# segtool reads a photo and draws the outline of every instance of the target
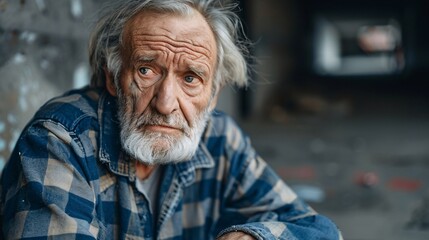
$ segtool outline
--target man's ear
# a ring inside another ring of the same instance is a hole
[[[107,91],[113,96],[117,96],[116,87],[113,77],[111,72],[108,71],[106,67],[104,67],[104,71],[106,82],[105,84],[106,86]]]

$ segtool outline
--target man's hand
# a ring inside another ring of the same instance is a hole
[[[243,232],[238,231],[236,232],[232,232],[224,235],[217,239],[220,240],[257,240],[252,236]]]

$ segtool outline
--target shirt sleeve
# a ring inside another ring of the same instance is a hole
[[[18,141],[14,151],[2,175],[2,231],[3,236],[7,239],[60,238],[69,239],[95,239],[99,228],[93,217],[95,206],[95,196],[89,181],[85,177],[85,155],[77,136],[66,130],[59,124],[44,121],[34,123],[25,130]]]
[[[223,230],[219,233],[218,237],[233,231],[243,231],[253,236],[257,239],[285,239],[289,240],[302,239],[322,239],[331,240],[342,239],[339,231],[334,223],[326,217],[317,213],[308,205],[300,199],[272,169],[267,165],[265,161],[258,156],[252,147],[248,138],[246,137],[238,130],[229,129],[228,135],[230,146],[229,156],[230,162],[229,174],[226,179],[226,190],[224,196],[224,204],[220,221],[223,222]]]

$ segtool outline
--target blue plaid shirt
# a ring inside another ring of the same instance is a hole
[[[7,239],[46,239],[50,237],[66,239],[212,239],[222,234],[233,231],[244,231],[259,239],[339,239],[340,235],[335,225],[326,217],[319,215],[297,197],[291,190],[256,153],[247,138],[230,118],[218,112],[213,113],[194,157],[186,162],[163,166],[156,213],[152,215],[146,198],[136,188],[135,182],[136,178],[134,164],[122,154],[119,137],[116,100],[103,90],[87,88],[70,92],[45,104],[38,112],[23,132],[1,176],[1,235]]]

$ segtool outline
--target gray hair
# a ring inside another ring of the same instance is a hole
[[[122,35],[125,24],[135,15],[143,10],[148,10],[185,15],[190,14],[194,9],[200,12],[205,18],[212,30],[215,36],[217,44],[217,67],[214,77],[214,88],[217,89],[221,86],[228,84],[239,86],[246,86],[248,82],[248,66],[246,60],[248,56],[247,41],[244,34],[240,35],[242,28],[241,22],[239,18],[233,11],[237,5],[220,0],[119,0],[116,4],[108,7],[105,14],[99,20],[90,38],[89,51],[90,64],[93,71],[91,82],[91,86],[105,87],[106,81],[104,70],[106,70],[113,74],[113,79],[118,79],[122,65],[122,61],[120,52],[122,41]]]

